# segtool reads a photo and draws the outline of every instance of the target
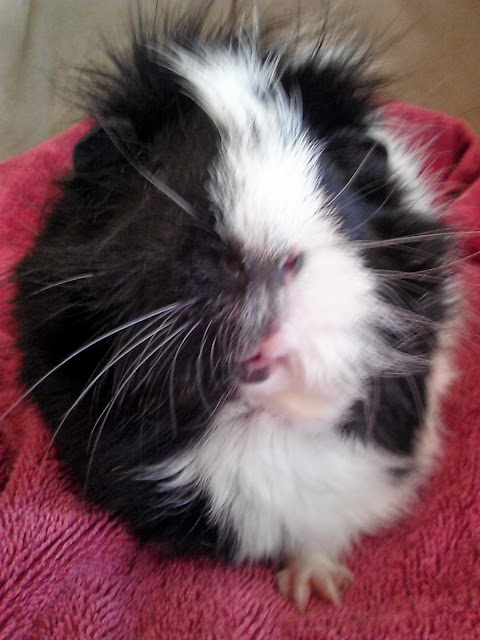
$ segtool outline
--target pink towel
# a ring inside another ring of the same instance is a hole
[[[122,523],[84,502],[66,469],[56,459],[49,432],[42,423],[35,408],[25,400],[18,402],[23,390],[18,384],[19,356],[13,345],[15,327],[8,313],[13,287],[2,278],[0,289],[0,415],[15,406],[0,423],[0,640],[93,640],[97,639],[126,640],[264,640],[468,640],[480,637],[480,362],[477,336],[466,339],[459,357],[460,375],[445,405],[444,460],[410,516],[393,528],[378,535],[364,538],[347,560],[356,577],[340,609],[319,600],[313,600],[305,616],[278,595],[271,566],[225,566],[207,559],[177,559],[164,556],[158,548],[141,546]],[[56,193],[51,181],[62,176],[70,166],[72,148],[89,123],[82,123],[56,138],[0,166],[0,273],[5,274],[32,243],[46,200]],[[389,108],[422,141],[430,142],[428,170],[442,186],[451,222],[463,230],[480,230],[480,152],[473,134],[458,120],[396,103]],[[474,253],[480,250],[480,236],[465,233],[463,245],[470,257],[460,263],[469,297],[471,324],[480,313],[480,262]]]

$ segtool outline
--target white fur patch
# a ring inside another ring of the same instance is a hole
[[[253,559],[315,553],[336,557],[361,532],[369,532],[397,517],[409,505],[436,449],[437,402],[427,418],[427,428],[421,437],[415,471],[396,483],[388,471],[406,461],[373,445],[345,438],[336,430],[355,399],[363,397],[365,377],[398,365],[396,354],[384,352],[377,336],[381,325],[393,327],[395,322],[377,297],[375,277],[340,233],[322,188],[321,163],[322,149],[303,128],[299,104],[289,102],[274,80],[275,60],[262,65],[248,50],[237,55],[226,49],[215,53],[172,51],[171,67],[185,79],[185,86],[215,122],[220,133],[221,145],[217,166],[212,169],[209,192],[222,214],[217,223],[221,235],[237,240],[242,247],[259,257],[277,260],[301,252],[305,257],[303,267],[287,287],[281,330],[285,357],[266,382],[243,386],[241,400],[227,404],[216,417],[216,422],[198,445],[177,458],[145,470],[142,475],[158,482],[163,490],[191,486],[208,497],[211,521],[234,530],[239,542],[238,558]],[[408,186],[409,198],[427,214],[431,201],[418,182],[418,165],[410,164],[402,144],[372,125],[372,135],[388,145],[394,170]],[[317,400],[315,420],[300,412],[295,416],[280,402],[284,392]]]
[[[262,384],[245,386],[244,395],[255,407],[264,400],[271,406],[279,392],[290,390],[321,396],[325,416],[335,420],[358,393],[366,373],[380,367],[379,350],[371,327],[384,313],[376,296],[376,283],[371,272],[364,268],[361,259],[338,231],[338,221],[334,218],[322,185],[321,164],[322,146],[313,140],[303,124],[300,105],[289,100],[275,79],[275,60],[262,64],[248,48],[238,54],[226,49],[209,53],[176,51],[172,55],[172,67],[184,78],[187,89],[214,121],[220,133],[221,145],[216,165],[212,170],[209,191],[221,214],[218,223],[218,232],[227,239],[233,239],[251,255],[280,263],[288,255],[302,253],[305,257],[302,269],[286,289],[282,328],[287,356],[273,374]]]
[[[406,508],[414,495],[415,475],[408,481],[400,483],[391,480],[385,470],[399,461],[396,457],[373,446],[366,446],[353,439],[347,440],[332,430],[313,435],[301,432],[286,420],[267,412],[251,412],[241,403],[231,403],[219,414],[215,426],[195,449],[168,464],[150,467],[147,477],[152,479],[173,478],[162,483],[162,489],[185,486],[191,483],[210,497],[210,519],[221,526],[232,526],[239,539],[238,559],[255,559],[319,553],[335,558],[361,532],[370,531],[389,522]]]
[[[372,138],[382,143],[388,152],[390,170],[397,180],[402,191],[406,206],[428,217],[438,217],[439,211],[435,203],[435,195],[439,190],[433,188],[433,178],[425,176],[425,158],[428,154],[428,146],[418,144],[415,140],[415,134],[406,129],[405,123],[398,118],[383,118],[380,112],[379,122],[373,124],[369,132]]]

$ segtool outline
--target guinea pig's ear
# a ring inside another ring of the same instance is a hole
[[[281,81],[284,89],[288,95],[297,100],[299,96],[305,121],[318,137],[327,139],[347,128],[361,129],[367,125],[371,111],[375,108],[374,99],[379,83],[376,78],[370,77],[363,61],[355,61],[356,58],[336,60],[327,52],[324,57],[321,47],[318,51],[319,60],[307,61],[294,69],[287,67],[282,75]]]
[[[354,140],[348,149],[344,162],[348,162],[350,170],[357,171],[366,177],[375,178],[378,180],[386,180],[388,169],[388,152],[385,146],[380,142],[366,135]]]
[[[334,155],[335,163],[342,171],[346,180],[351,181],[352,188],[362,191],[370,191],[380,189],[389,182],[389,172],[388,151],[382,143],[365,134],[357,132],[350,132],[338,135],[329,142],[328,146]]]
[[[128,157],[132,155],[133,149],[139,144],[133,128],[129,121],[125,119],[109,118],[94,125],[91,130],[80,139],[73,151],[73,166],[75,174],[86,174],[128,163]]]

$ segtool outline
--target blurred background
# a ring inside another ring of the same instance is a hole
[[[127,32],[128,9],[134,3],[130,0],[0,0],[0,159],[16,154],[60,132],[81,117],[65,100],[69,87],[75,84],[74,69],[102,56],[102,35],[121,44]],[[382,71],[394,80],[388,91],[391,96],[449,113],[464,119],[480,134],[480,2],[476,0],[348,0],[330,0],[331,12],[337,20],[346,20],[371,34],[376,34],[381,45],[389,44],[381,59]],[[300,7],[311,15],[324,15],[325,0],[299,0]],[[282,0],[257,0],[261,10],[266,6],[275,11],[281,11]],[[195,11],[198,2],[180,2]],[[237,0],[238,5],[250,5],[249,0]],[[153,5],[149,0],[145,0],[141,5]],[[294,4],[283,0],[283,6]],[[170,4],[176,5],[181,3],[170,0]]]

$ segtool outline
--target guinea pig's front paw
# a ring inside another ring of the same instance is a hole
[[[322,555],[314,555],[307,557],[290,559],[284,569],[277,574],[277,585],[281,595],[294,602],[301,612],[305,612],[311,595],[314,594],[319,597],[328,600],[337,605],[341,605],[341,599],[353,580],[353,575],[347,567]]]

